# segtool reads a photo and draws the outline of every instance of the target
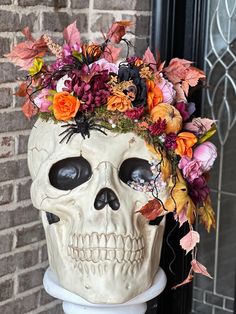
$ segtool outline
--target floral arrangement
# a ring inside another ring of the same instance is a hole
[[[195,104],[187,101],[189,89],[197,85],[199,81],[205,78],[204,72],[194,67],[190,61],[176,58],[172,59],[167,66],[160,61],[160,57],[155,58],[149,48],[142,57],[135,56],[131,57],[127,56],[122,62],[117,63],[121,50],[117,45],[122,41],[126,43],[129,51],[130,42],[124,38],[127,28],[131,25],[131,21],[118,21],[113,24],[104,37],[102,43],[81,43],[80,35],[75,22],[68,26],[63,33],[65,43],[62,47],[52,41],[48,35],[44,35],[35,40],[27,27],[22,31],[27,40],[16,45],[7,56],[13,63],[28,71],[27,79],[21,83],[16,94],[21,97],[25,97],[23,111],[27,118],[37,115],[46,120],[50,119],[65,122],[67,127],[61,134],[61,141],[68,142],[75,133],[79,133],[84,137],[89,136],[92,129],[105,133],[107,129],[119,133],[133,132],[144,139],[152,152],[157,155],[159,162],[151,161],[150,167],[153,173],[153,178],[157,178],[161,175],[161,180],[155,180],[155,186],[160,190],[163,183],[170,189],[170,197],[163,203],[153,191],[154,185],[146,182],[128,182],[135,189],[153,193],[154,198],[139,210],[148,220],[152,221],[163,214],[163,210],[175,213],[175,217],[181,227],[185,222],[189,224],[189,233],[181,239],[180,244],[187,253],[192,251],[192,261],[189,275],[181,285],[192,280],[194,271],[210,277],[205,267],[196,260],[196,245],[200,239],[198,232],[193,230],[193,223],[197,216],[209,232],[215,221],[207,184],[210,170],[217,155],[215,146],[207,140],[214,134],[216,129],[214,121],[207,118],[194,117]],[[56,55],[56,61],[52,62],[44,58],[47,54]]]

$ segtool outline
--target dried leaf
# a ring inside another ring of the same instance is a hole
[[[76,44],[80,46],[81,42],[80,34],[79,30],[78,30],[76,25],[76,21],[74,21],[74,22],[64,29],[63,34],[64,38],[69,46],[71,47]]]
[[[176,211],[179,216],[182,211],[184,211],[188,219],[190,225],[191,223],[192,225],[195,219],[196,207],[191,198],[188,194],[188,189],[186,183],[186,182],[183,178],[179,170],[177,168],[177,173],[176,182],[174,182],[170,180],[169,182],[169,186],[171,189],[171,194],[169,198],[165,201],[164,208],[169,211],[172,212]]]
[[[24,42],[22,42],[15,46],[10,53],[5,55],[8,59],[16,65],[20,66],[23,69],[29,69],[32,65],[33,62],[35,58],[44,56],[47,50],[47,46],[43,38],[34,41],[28,40]]]
[[[157,70],[157,64],[154,56],[149,47],[148,47],[144,54],[143,58],[143,62],[146,64],[150,65],[150,66],[153,70],[155,73]]]
[[[211,228],[215,228],[215,214],[211,204],[210,196],[208,196],[208,197],[205,202],[204,202],[202,207],[199,208],[199,212],[200,218],[201,223],[203,224],[208,232],[210,232]]]
[[[199,118],[194,118],[191,122],[187,123],[184,125],[184,129],[198,135],[203,135],[207,133],[212,127],[216,128],[215,124],[216,120],[214,120],[206,118],[202,118],[198,117]]]
[[[163,215],[163,208],[161,204],[157,199],[154,199],[150,201],[139,210],[139,212],[143,215],[149,220],[154,220],[159,216]]]
[[[208,272],[205,266],[200,263],[195,259],[194,259],[191,261],[192,269],[195,273],[199,273],[212,279],[214,278],[208,273]]]
[[[175,285],[177,286],[172,287],[172,289],[177,289],[179,287],[191,282],[193,279],[193,275],[191,274],[189,274],[185,280],[179,284]]]
[[[183,249],[186,250],[186,254],[188,254],[196,245],[196,244],[200,242],[200,237],[199,233],[193,230],[190,230],[188,234],[183,237],[180,241],[180,244]]]
[[[31,41],[35,41],[35,39],[34,39],[28,26],[26,27],[22,30],[22,32],[27,39]]]
[[[27,94],[27,88],[28,84],[25,82],[24,82],[20,84],[17,91],[16,91],[15,95],[21,97],[25,97]]]
[[[29,98],[28,98],[22,107],[22,110],[26,117],[29,119],[36,114],[38,110],[37,109],[32,103]]]
[[[199,139],[198,143],[202,143],[206,141],[212,137],[215,133],[217,129],[216,130],[216,125],[213,125],[211,129],[210,129]]]
[[[187,100],[185,94],[182,87],[180,83],[176,83],[178,84],[174,84],[174,88],[176,92],[176,102],[185,102],[186,104]]]
[[[122,49],[122,48],[115,47],[111,45],[108,45],[105,49],[105,50],[102,55],[102,58],[105,58],[108,62],[113,63],[115,63],[119,58],[120,53]]]
[[[108,32],[106,37],[110,40],[110,42],[117,44],[119,44],[122,38],[125,34],[126,32],[126,28],[131,26],[133,24],[131,21],[127,20],[122,20],[120,21],[114,22],[110,28]]]
[[[186,74],[185,81],[192,87],[196,86],[198,83],[199,79],[201,79],[205,78],[205,73],[201,70],[195,67],[191,66],[188,70]]]

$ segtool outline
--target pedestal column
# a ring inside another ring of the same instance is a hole
[[[63,301],[63,309],[66,314],[135,314],[145,314],[147,307],[146,302],[152,299],[158,295],[164,290],[166,283],[166,276],[163,270],[159,268],[152,285],[149,289],[132,299],[125,303],[112,305],[110,304],[93,304],[65,289],[60,286],[54,273],[48,268],[44,276],[44,282],[43,280],[44,287],[48,294],[54,297]]]

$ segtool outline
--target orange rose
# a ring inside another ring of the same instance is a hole
[[[107,106],[107,110],[112,111],[119,110],[117,111],[123,112],[128,111],[126,110],[131,109],[131,102],[124,93],[119,91],[115,91],[113,95],[108,98]]]
[[[68,92],[59,92],[55,94],[53,101],[53,112],[56,119],[66,121],[75,116],[80,106],[80,100],[73,96]]]
[[[157,86],[155,86],[155,84],[152,80],[148,80],[147,83],[147,102],[149,110],[149,112],[156,106],[163,101],[163,95],[161,89]]]
[[[177,147],[174,152],[178,155],[182,156],[186,156],[190,158],[192,158],[192,149],[193,145],[197,142],[197,138],[193,133],[187,132],[183,132],[179,133],[176,139]]]

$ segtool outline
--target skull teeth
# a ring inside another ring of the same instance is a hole
[[[84,235],[78,234],[80,235],[73,234],[70,238],[70,243],[68,247],[68,253],[74,260],[79,261],[91,261],[95,263],[102,261],[109,261],[128,262],[135,262],[139,263],[143,260],[144,254],[144,241],[143,237],[136,238],[131,236],[125,236],[113,234],[103,234],[93,233],[90,235],[88,234]]]

